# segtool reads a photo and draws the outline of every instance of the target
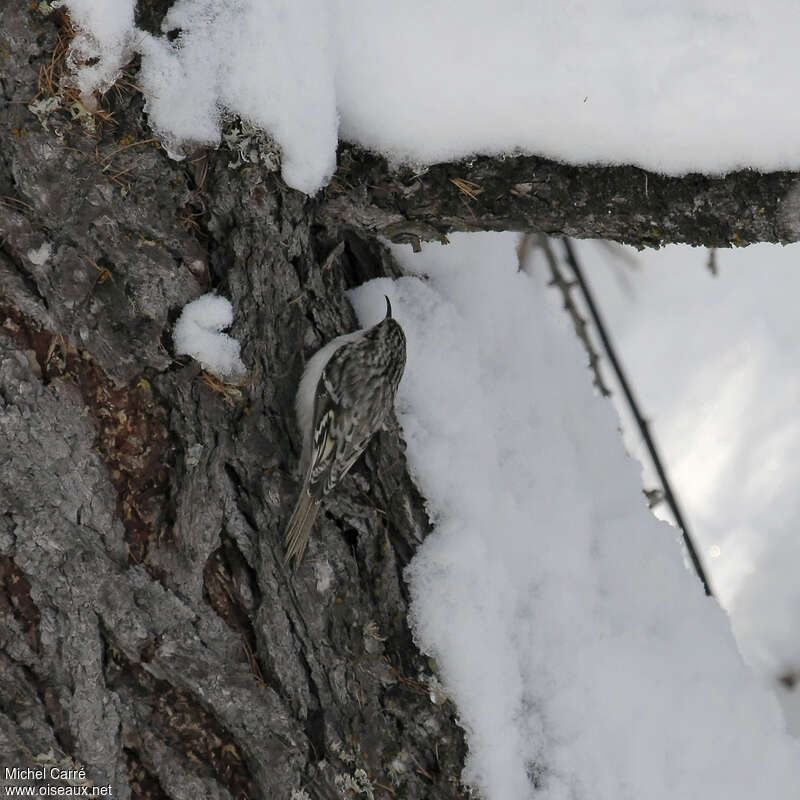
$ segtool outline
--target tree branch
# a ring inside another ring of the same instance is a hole
[[[385,159],[348,144],[339,150],[339,168],[323,197],[321,213],[336,223],[401,242],[442,239],[452,231],[515,230],[583,238],[604,238],[641,247],[680,243],[717,247],[743,246],[755,242],[791,242],[800,240],[800,174],[792,172],[759,173],[745,169],[720,178],[694,174],[671,178],[634,167],[570,166],[535,156],[483,157],[416,170],[408,167],[392,169]]]

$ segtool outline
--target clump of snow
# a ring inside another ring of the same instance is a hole
[[[382,294],[388,294],[408,338],[408,366],[398,395],[398,411],[408,444],[409,464],[427,499],[435,528],[408,568],[413,601],[412,621],[418,643],[437,658],[446,691],[454,698],[467,731],[470,751],[465,776],[491,800],[534,798],[538,800],[668,800],[794,798],[800,782],[800,746],[786,735],[775,697],[761,686],[739,657],[725,614],[704,594],[696,576],[685,568],[677,531],[652,517],[642,497],[638,465],[624,453],[612,406],[595,395],[580,346],[541,269],[529,276],[516,270],[515,236],[453,236],[451,246],[429,245],[416,257],[406,247],[395,250],[407,267],[425,274],[428,280],[375,281],[353,293],[362,324],[374,323]]]
[[[26,255],[30,262],[36,266],[41,266],[45,264],[52,254],[52,247],[50,243],[45,241],[37,248],[27,251]]]
[[[88,99],[95,90],[103,92],[110,88],[120,75],[122,68],[132,55],[136,28],[134,22],[134,0],[61,0],[52,4],[53,8],[66,6],[76,31],[68,52],[69,61],[75,69],[75,82],[80,93]]]
[[[800,167],[800,106],[795,100],[800,19],[792,2],[777,0],[765,11],[748,0],[679,0],[665,4],[586,0],[537,2],[462,0],[456,8],[446,0],[408,0],[402,3],[376,3],[371,0],[177,0],[164,21],[163,32],[179,31],[174,43],[134,28],[132,0],[65,0],[85,34],[81,47],[101,60],[79,70],[82,89],[104,88],[132,46],[142,54],[141,75],[151,121],[170,149],[177,152],[182,142],[219,143],[222,115],[230,111],[271,132],[283,150],[283,178],[292,186],[312,194],[326,182],[334,168],[339,113],[342,137],[401,159],[427,164],[481,153],[531,152],[572,162],[631,163],[673,175],[693,170],[714,174],[745,166],[763,170]]]
[[[143,57],[139,79],[147,94],[147,110],[152,126],[163,135],[169,148],[178,151],[183,141],[219,145],[223,113],[233,112],[254,125],[270,132],[281,145],[283,179],[291,186],[311,194],[322,186],[334,171],[338,123],[335,103],[333,58],[329,30],[334,26],[331,5],[323,0],[288,0],[267,3],[257,0],[179,0],[167,14],[161,29],[181,31],[173,43],[162,37],[143,35],[139,44]]]
[[[220,331],[233,324],[233,311],[231,301],[210,292],[189,303],[184,307],[180,317],[174,326],[173,337],[176,354],[187,354],[199,361],[204,369],[222,378],[234,381],[242,379],[246,373],[246,369],[240,357],[240,343],[234,338]]]

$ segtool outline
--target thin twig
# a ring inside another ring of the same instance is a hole
[[[707,267],[709,271],[712,275],[716,277],[718,273],[717,256],[717,248],[711,247],[708,251],[708,256]]]
[[[562,295],[563,307],[572,320],[577,337],[581,342],[587,355],[589,367],[593,374],[593,383],[603,397],[609,397],[611,393],[604,381],[600,369],[600,356],[590,338],[587,323],[581,314],[572,297],[571,290],[575,285],[575,281],[568,281],[560,269],[557,258],[553,250],[549,237],[543,234],[526,234],[519,246],[518,251],[521,270],[527,271],[525,249],[534,247],[542,250],[551,272],[551,280],[549,284],[559,289]]]
[[[664,490],[664,497],[682,534],[683,540],[693,565],[707,596],[714,596],[708,579],[671,485],[654,440],[650,432],[648,423],[641,412],[624,371],[615,351],[590,289],[585,279],[569,239],[563,238],[563,242],[566,261],[572,270],[582,293],[604,347],[651,458]]]

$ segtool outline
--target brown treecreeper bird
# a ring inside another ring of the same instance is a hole
[[[296,567],[302,559],[321,501],[338,484],[361,454],[371,438],[385,423],[393,407],[395,395],[406,364],[406,340],[401,325],[393,319],[390,301],[386,296],[387,316],[377,325],[335,338],[319,350],[308,362],[299,385],[295,403],[299,428],[303,436],[301,468],[304,479],[296,505],[286,531],[286,561],[294,559]]]

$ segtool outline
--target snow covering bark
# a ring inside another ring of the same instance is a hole
[[[274,136],[282,147],[282,176],[290,186],[312,194],[329,179],[335,168],[337,118],[334,89],[334,72],[329,31],[333,24],[328,3],[323,0],[283,0],[267,3],[242,0],[221,3],[216,0],[180,0],[172,5],[163,21],[161,30],[178,32],[175,41],[138,31],[142,61],[140,77],[147,96],[147,112],[154,129],[163,135],[170,149],[179,150],[185,142],[217,145],[221,140],[223,110],[228,109]]]
[[[246,369],[240,358],[241,345],[237,340],[222,332],[224,328],[229,328],[233,322],[233,309],[230,301],[225,298],[211,293],[198,298],[185,306],[174,328],[173,337],[176,354],[187,354],[192,356],[206,369],[216,375],[233,383],[245,377]]]
[[[578,342],[541,271],[533,278],[518,271],[515,236],[459,235],[447,247],[428,245],[421,254],[401,253],[402,264],[425,277],[373,282],[355,293],[363,324],[371,324],[379,295],[387,293],[408,336],[409,370],[401,386],[399,415],[408,443],[409,465],[426,497],[435,528],[406,571],[411,582],[413,627],[420,646],[435,656],[467,730],[470,750],[465,776],[492,800],[533,797],[550,800],[659,800],[794,798],[800,783],[800,744],[787,736],[777,701],[741,661],[726,616],[685,565],[677,531],[652,517],[641,493],[638,464],[624,452],[612,406],[593,392]]]
[[[364,227],[397,241],[440,238],[451,230],[530,230],[615,239],[641,246],[675,242],[727,246],[757,241],[796,241],[800,236],[799,150],[794,132],[798,124],[792,76],[797,72],[797,16],[791,3],[776,0],[761,14],[746,0],[735,0],[720,11],[714,0],[685,0],[663,9],[622,2],[524,3],[508,0],[489,5],[479,0],[461,3],[455,15],[449,2],[409,2],[400,7],[349,0],[334,3],[209,0],[146,4],[134,21],[133,0],[64,0],[80,30],[73,51],[79,88],[89,97],[92,87],[104,89],[136,50],[150,125],[175,158],[199,144],[215,146],[231,139],[225,125],[234,115],[272,137],[255,159],[271,160],[280,150],[282,177],[291,186],[313,195],[328,183],[336,167],[337,141],[356,143],[407,167],[400,181],[380,158],[359,170],[347,151],[341,154],[333,194],[348,190],[335,206],[340,223]],[[428,167],[444,161],[456,166],[429,172]]]
[[[664,8],[617,0],[525,3],[514,0],[463,0],[456,9],[447,0],[409,0],[398,7],[361,0],[272,2],[253,0],[178,0],[170,7],[156,35],[132,27],[133,0],[66,0],[113,63],[127,34],[142,55],[141,75],[153,124],[170,141],[220,142],[222,110],[229,110],[270,131],[284,149],[284,179],[295,188],[314,192],[331,176],[339,127],[343,138],[402,160],[422,164],[457,160],[474,154],[535,153],[574,163],[633,164],[669,175],[701,171],[718,175],[747,165],[765,171],[800,167],[800,153],[794,132],[800,124],[792,77],[798,68],[796,41],[800,27],[792,2],[774,0],[764,12],[745,0],[729,0],[722,12],[716,0],[680,0]]]

